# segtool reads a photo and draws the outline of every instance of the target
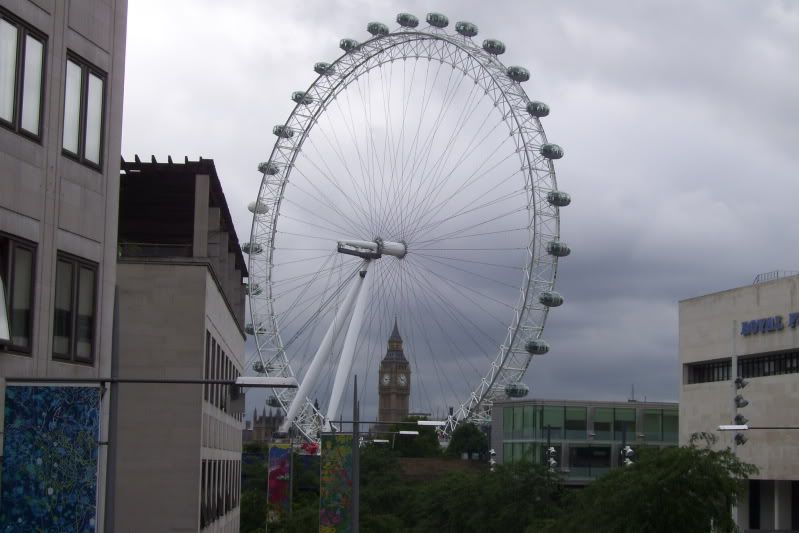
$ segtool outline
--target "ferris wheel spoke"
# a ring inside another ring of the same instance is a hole
[[[316,190],[317,194],[313,194],[298,185],[295,180],[293,184],[296,189],[301,192],[321,206],[323,206],[332,211],[336,217],[346,223],[350,231],[355,235],[362,234],[363,230],[362,225],[351,218],[333,203],[330,197],[326,195],[315,186],[312,181],[305,176],[298,168],[297,171],[301,176],[306,178],[311,186]]]
[[[433,335],[424,333],[432,326],[433,321],[425,322],[418,312],[410,312],[408,316],[412,325],[412,331],[417,333],[409,338],[416,339],[420,339],[424,345],[423,347],[415,346],[413,351],[418,354],[420,349],[425,349],[428,355],[428,359],[432,365],[439,384],[439,389],[444,389],[444,384],[452,396],[457,396],[456,389],[451,382],[449,378],[449,373],[443,371],[440,366],[438,351],[431,343],[431,339]],[[411,275],[410,283],[406,284],[415,303],[424,306],[426,298],[419,290],[413,275]],[[435,333],[441,334],[440,328]]]
[[[347,157],[344,155],[344,151],[338,138],[336,130],[332,130],[332,139],[327,134],[324,128],[320,128],[323,138],[327,141],[328,145],[336,156],[337,160],[341,165],[344,171],[345,176],[349,177],[352,182],[360,182],[355,177],[347,161]],[[359,187],[352,188],[353,194],[357,199],[357,203],[363,207],[369,205],[367,200],[360,194]],[[365,211],[369,226],[373,228],[374,224],[373,214],[369,211]]]
[[[435,244],[445,240],[449,241],[453,240],[492,235],[506,235],[513,232],[522,231],[528,231],[528,227],[524,226],[520,227],[516,227],[487,232],[483,232],[460,235],[456,233],[441,235],[429,239],[421,240],[414,240],[414,250],[423,249],[425,248],[421,244]]]
[[[322,157],[320,149],[309,138],[308,142],[309,146],[319,157],[309,157],[302,159],[313,166],[326,181],[331,184],[334,188],[346,201],[353,211],[353,215],[358,217],[360,227],[368,227],[369,214],[363,208],[361,203],[355,201],[335,177],[335,173],[330,168],[326,158]],[[325,168],[323,169],[317,162],[317,158]]]
[[[471,362],[469,357],[464,358],[462,354],[466,354],[474,348],[483,353],[486,359],[490,360],[490,356],[481,345],[462,324],[458,324],[459,330],[464,332],[471,342],[468,346],[463,344],[463,339],[456,339],[449,333],[450,329],[441,323],[440,317],[447,317],[458,323],[459,310],[451,305],[446,298],[442,297],[436,287],[427,280],[420,276],[414,276],[415,286],[414,290],[419,289],[416,295],[426,310],[425,317],[437,326],[437,334],[443,336],[447,346],[453,348],[451,359],[455,362],[461,377],[467,382],[471,382],[474,375],[479,375],[479,371]],[[465,360],[474,374],[470,376],[465,372],[461,363]]]
[[[434,164],[429,166],[429,159],[437,136],[440,131],[440,126],[443,122],[446,113],[448,113],[455,95],[453,91],[452,95],[445,95],[444,99],[445,103],[439,113],[433,121],[434,126],[423,144],[425,149],[423,153],[418,153],[413,156],[414,162],[412,169],[413,174],[424,174],[426,187],[416,187],[413,195],[406,204],[406,211],[414,213],[418,204],[418,199],[426,197],[435,182],[436,169],[445,156],[454,148],[456,135],[452,134],[448,136],[446,145]],[[461,122],[464,116],[470,117],[475,111],[475,107],[468,107],[472,97],[475,93],[473,87],[466,105],[461,110],[453,132],[458,130],[461,126]],[[425,166],[431,169],[427,172],[421,173],[423,161]],[[461,79],[458,85],[458,89],[463,80]],[[467,108],[469,113],[465,115]]]
[[[428,261],[442,266],[448,269],[457,271],[495,284],[513,289],[518,289],[518,287],[496,278],[475,272],[466,268],[462,268],[455,265],[434,257],[422,254],[415,254],[419,257],[425,258]],[[453,259],[458,263],[467,262],[474,264],[476,263],[473,261]],[[505,267],[509,269],[514,267]]]
[[[447,181],[455,174],[455,170],[464,162],[462,161],[444,178],[444,182],[438,186],[425,200],[423,204],[419,206],[419,216],[416,221],[416,230],[425,229],[426,225],[435,214],[448,205],[457,197],[472,186],[481,182],[481,179],[514,156],[514,153],[508,153],[504,158],[485,168],[483,168],[489,161],[489,159],[482,160],[469,177],[454,191],[449,195],[437,203],[438,197]],[[496,187],[503,185],[511,178],[518,175],[520,171],[515,171],[500,182],[496,184]],[[499,146],[494,149],[493,153],[499,152]],[[503,140],[500,145],[505,144]]]
[[[404,207],[403,197],[407,192],[406,182],[413,182],[416,173],[408,171],[410,162],[412,169],[415,165],[414,156],[411,152],[402,151],[401,165],[398,171],[399,177],[396,186],[388,190],[392,195],[394,199],[389,205],[393,207],[393,213],[388,219],[395,222],[395,227],[394,231],[404,233],[402,229],[402,218],[407,210],[399,208]],[[444,90],[445,94],[444,103],[441,108],[437,117],[433,119],[433,135],[440,124],[442,115],[449,106],[449,100],[447,97],[452,89],[452,73],[451,72],[447,80],[447,85]],[[410,96],[410,91],[405,101],[406,106],[403,109],[403,135],[404,133],[404,119],[408,115],[407,106]],[[420,127],[426,115],[425,113],[420,113],[418,127]],[[404,149],[404,142],[401,143]]]

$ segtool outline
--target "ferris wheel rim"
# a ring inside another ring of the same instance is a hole
[[[388,57],[360,71],[358,67],[386,51],[415,42],[433,41],[442,42],[467,54],[476,64],[470,63],[472,69],[482,71],[491,81],[487,83],[502,97],[509,110],[507,121],[513,120],[519,137],[523,137],[523,123],[533,122],[542,141],[539,146],[548,143],[538,117],[519,117],[524,111],[518,105],[514,106],[508,101],[508,88],[517,89],[517,99],[523,103],[531,102],[518,82],[507,82],[507,69],[498,59],[477,46],[471,39],[431,26],[422,30],[409,30],[405,28],[383,35],[378,35],[357,46],[357,50],[362,51],[380,43],[392,45],[375,50],[345,71],[336,73],[337,82],[327,88],[327,96],[319,99],[314,113],[303,115],[308,127],[300,129],[298,137],[292,143],[286,143],[286,138],[278,136],[268,161],[274,164],[282,149],[289,155],[282,161],[284,174],[272,191],[274,208],[268,215],[270,224],[268,238],[260,241],[267,245],[265,288],[268,292],[271,279],[272,256],[283,194],[297,156],[308,134],[321,114],[325,112],[328,102],[356,79],[370,70],[390,61],[409,58],[439,60],[457,68],[454,62],[449,62],[442,56],[433,57],[432,48],[427,48],[428,55],[420,57],[419,52],[414,56]],[[534,211],[527,246],[529,257],[524,269],[528,279],[514,308],[514,316],[504,343],[486,375],[462,404],[448,424],[447,430],[451,431],[459,420],[475,415],[479,417],[478,408],[493,400],[498,390],[497,386],[521,379],[533,358],[533,354],[522,355],[520,364],[510,372],[506,363],[511,352],[520,352],[518,338],[524,318],[532,312],[529,300],[533,295],[530,291],[535,263],[544,253],[539,242],[536,250],[535,236],[539,235],[539,213],[530,193],[527,201],[528,207]],[[294,370],[286,357],[282,338],[274,318],[274,310],[270,306],[270,294],[251,296],[250,312],[256,340],[257,356],[266,369],[274,361],[284,358],[278,369],[280,375],[294,377]],[[549,280],[534,280],[550,290],[557,276],[557,257],[553,257],[549,262]],[[540,316],[537,332],[526,332],[527,337],[540,338],[549,308],[544,306],[535,310]],[[299,102],[281,127],[288,129],[297,126],[296,116],[304,111],[306,106]],[[555,240],[559,238],[559,208],[554,207],[549,222],[554,225],[547,234]],[[531,185],[535,179],[527,139],[522,143],[528,166],[526,177]],[[548,190],[557,191],[557,182],[552,161],[547,159],[546,177],[550,180]],[[254,212],[250,243],[259,243],[259,214]],[[356,50],[343,53],[330,65],[335,69],[346,64]],[[269,176],[264,173],[256,202],[267,197]],[[303,94],[310,94],[331,76],[320,74]],[[292,391],[286,391],[279,399],[284,410],[293,398]],[[249,255],[250,272],[259,272],[256,255]],[[267,314],[258,314],[254,304],[260,300],[266,302]],[[264,361],[266,342],[273,343],[272,354]],[[268,320],[269,338],[261,329],[263,317]],[[309,417],[320,416],[311,406],[306,410]],[[467,73],[466,67],[461,65],[464,73],[478,83],[478,76]]]

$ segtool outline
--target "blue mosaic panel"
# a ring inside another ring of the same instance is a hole
[[[6,390],[2,480],[0,491],[0,532],[25,532],[82,533],[95,531],[96,518],[97,475],[100,393],[97,387],[8,386]]]

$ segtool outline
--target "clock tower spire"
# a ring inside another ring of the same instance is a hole
[[[382,423],[398,422],[409,415],[410,376],[411,372],[409,363],[404,354],[403,341],[399,331],[396,317],[393,330],[389,338],[387,351],[380,364],[378,380],[379,394],[379,405],[378,420]]]

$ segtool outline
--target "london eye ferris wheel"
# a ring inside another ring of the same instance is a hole
[[[570,196],[558,189],[553,161],[562,157],[563,150],[547,140],[540,120],[550,114],[547,104],[529,99],[521,85],[531,77],[525,67],[505,66],[499,58],[506,48],[498,39],[475,40],[479,28],[469,22],[457,22],[451,32],[446,15],[428,13],[425,26],[413,15],[401,13],[393,30],[380,23],[369,23],[367,40],[342,39],[343,54],[331,63],[315,63],[316,76],[308,88],[290,95],[296,105],[285,122],[272,128],[276,139],[269,159],[258,166],[262,177],[256,200],[249,205],[253,217],[250,241],[241,246],[249,256],[249,322],[245,328],[257,345],[250,367],[260,375],[298,378],[301,388],[276,390],[269,400],[304,437],[314,440],[320,428],[339,417],[349,376],[375,379],[381,352],[396,319],[400,325],[414,379],[411,404],[432,413],[451,407],[444,430],[450,432],[462,420],[488,421],[494,400],[525,395],[528,387],[521,381],[533,358],[550,351],[542,335],[549,308],[561,305],[564,299],[554,289],[558,260],[571,252],[559,235],[559,209],[570,204]]]

